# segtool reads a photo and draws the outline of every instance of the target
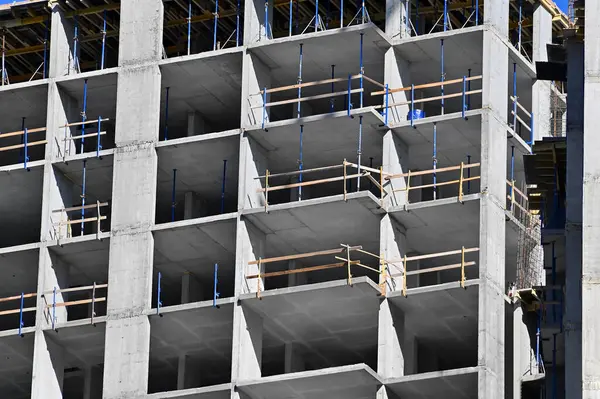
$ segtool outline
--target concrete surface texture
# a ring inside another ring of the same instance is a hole
[[[49,46],[42,79],[0,85],[0,133],[0,151],[0,396],[13,399],[230,398],[234,399],[519,398],[543,389],[547,358],[536,345],[536,317],[526,295],[508,296],[511,287],[525,267],[542,274],[543,261],[530,255],[540,247],[524,248],[523,239],[540,220],[528,210],[523,157],[531,152],[532,141],[550,134],[550,85],[537,81],[534,61],[547,61],[546,44],[551,42],[561,19],[546,5],[528,3],[521,11],[529,41],[515,40],[515,14],[508,0],[487,1],[477,9],[452,5],[445,16],[429,3],[395,0],[359,6],[327,3],[310,22],[291,15],[311,8],[251,0],[198,14],[198,2],[155,0],[125,0],[118,4],[49,5]],[[595,320],[588,314],[595,300],[594,237],[594,223],[567,234],[565,252],[583,250],[583,317],[568,319],[580,334],[566,337],[563,364],[584,350],[583,397],[592,397],[598,388],[593,333]],[[583,162],[583,208],[567,217],[573,225],[593,218],[595,170],[591,153]],[[598,66],[593,43],[586,43],[586,97],[593,103]],[[581,127],[570,139],[580,144],[591,120],[569,108],[569,127]],[[105,39],[108,66],[95,68],[90,59]],[[22,5],[16,5],[0,26],[35,24],[30,20],[16,18]],[[9,70],[30,60],[24,51],[8,54]],[[108,29],[93,37],[92,21],[100,22],[109,10]],[[577,271],[567,270],[567,295],[575,296]],[[575,368],[566,371],[565,385],[572,385]],[[526,289],[543,284],[532,280]]]

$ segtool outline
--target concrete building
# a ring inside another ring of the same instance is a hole
[[[10,398],[202,398],[302,399],[425,398],[563,398],[565,389],[551,376],[566,374],[570,339],[565,336],[564,356],[548,361],[549,321],[543,286],[547,259],[539,214],[530,209],[523,156],[531,154],[533,143],[549,135],[556,116],[550,101],[561,94],[558,85],[536,79],[536,63],[548,61],[547,47],[570,23],[551,1],[406,1],[352,2],[145,0],[33,0],[0,7],[2,50],[0,111],[0,396]],[[594,358],[584,358],[584,397],[595,389]],[[584,308],[593,295],[593,270],[586,274],[584,249]],[[579,335],[579,345],[594,354],[593,337]]]

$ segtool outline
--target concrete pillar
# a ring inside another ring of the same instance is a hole
[[[266,154],[266,150],[260,146],[257,142],[252,140],[246,135],[242,135],[240,145],[240,176],[238,189],[240,194],[238,197],[238,209],[246,209],[251,208],[264,207],[265,201],[264,193],[257,191],[264,187],[265,179],[257,179],[258,176],[264,176],[268,165]]]
[[[205,121],[203,117],[199,112],[195,111],[189,111],[187,115],[187,130],[186,135],[191,136],[203,134],[207,132],[207,127]]]
[[[31,399],[63,399],[62,393],[64,374],[64,363],[65,351],[63,347],[55,343],[41,329],[37,329],[35,336],[35,340],[32,375],[32,386]]]
[[[304,371],[306,367],[303,360],[297,344],[290,342],[284,343],[284,373],[290,373]]]
[[[395,395],[392,391],[387,389],[385,385],[383,385],[379,387],[376,395],[376,399],[398,399],[397,395]]]
[[[534,118],[534,140],[539,140],[543,137],[550,135],[551,131],[550,118],[551,120],[551,83],[546,81],[535,81],[532,90],[532,111]],[[547,45],[552,43],[552,17],[545,7],[538,3],[535,7],[533,22],[533,62],[548,62]]]
[[[83,399],[101,399],[102,395],[102,379],[101,370],[97,367],[90,366],[84,369],[84,382]]]
[[[273,1],[259,0],[249,0],[244,3],[244,25],[243,29],[244,37],[244,45],[249,45],[260,41],[264,41],[272,37],[273,5]],[[267,14],[268,18],[268,31],[265,22],[265,9],[268,8]]]
[[[394,49],[391,48],[386,51],[384,59],[384,79],[390,90],[403,87],[407,87],[412,84],[410,71],[408,62],[397,56]],[[406,121],[410,109],[409,105],[404,105],[400,106],[394,106],[389,108],[388,124],[396,124]],[[410,100],[410,91],[399,92],[388,94],[388,104],[402,103]],[[382,97],[382,105],[385,105],[385,94]]]
[[[385,30],[386,34],[393,38],[403,38],[411,36],[411,31],[409,18],[410,18],[410,0],[386,0],[386,7]]]
[[[191,388],[200,386],[201,382],[201,378],[200,374],[199,369],[195,363],[188,356],[184,354],[180,354],[178,358],[177,379],[177,390]]]
[[[513,325],[512,338],[513,346],[512,350],[513,354],[513,373],[512,377],[513,381],[512,387],[513,391],[513,398],[521,398],[521,384],[523,377],[531,373],[535,373],[536,369],[532,361],[535,357],[531,358],[533,354],[531,348],[530,337],[525,318],[523,308],[520,302],[513,304]]]
[[[106,333],[105,344],[104,399],[112,399],[141,396],[147,394],[149,361],[150,325],[145,312],[151,307],[152,275],[154,244],[151,228],[154,224],[156,207],[157,155],[154,147],[158,139],[159,130],[161,78],[159,66],[148,64],[161,60],[163,12],[162,0],[131,0],[121,4],[121,34],[119,38],[119,72],[118,77],[115,151],[113,175],[112,222],[111,231]]]
[[[204,298],[203,287],[195,276],[189,272],[185,272],[182,276],[181,302],[182,304],[200,301]]]
[[[383,140],[382,164],[384,173],[401,174],[408,172],[408,146],[390,130],[385,133]],[[385,188],[388,194],[384,196],[384,206],[404,206],[407,202],[407,194],[405,191],[393,192],[391,191],[405,188],[407,183],[407,178],[395,178],[390,180],[391,186],[389,183]]]
[[[184,220],[202,217],[207,215],[207,207],[205,202],[194,192],[185,192],[184,203]]]
[[[235,284],[236,290],[243,294],[257,292],[260,286],[260,291],[264,291],[264,279],[247,279],[246,275],[256,275],[264,272],[264,265],[259,265],[256,263],[250,264],[250,262],[255,262],[261,258],[265,257],[265,252],[266,238],[265,234],[256,227],[248,220],[240,219],[238,223],[236,246],[236,282]]]
[[[582,399],[582,393],[582,254],[583,250],[582,241],[582,225],[583,221],[582,206],[583,191],[584,167],[584,107],[589,108],[584,103],[584,45],[574,39],[567,42],[568,76],[567,126],[566,218],[565,229],[565,257],[568,261],[565,277],[565,312],[563,318],[563,325],[565,345],[565,389],[570,399]],[[588,196],[594,192],[586,191]],[[593,155],[588,151],[588,157]],[[593,116],[597,111],[592,111]],[[593,187],[588,184],[587,188]]]
[[[303,285],[307,283],[307,273],[298,273],[296,274],[292,274],[288,275],[288,286],[291,287],[296,286]],[[296,262],[295,260],[291,260],[289,261],[288,262],[288,270],[292,270],[296,269]]]
[[[66,18],[63,11],[58,3],[51,4],[52,17],[51,15],[51,26],[49,42],[50,42],[50,52],[48,60],[48,77],[53,78],[59,77],[75,73],[73,68],[74,52],[73,40],[74,32],[73,19]],[[81,46],[79,42],[78,49],[78,53]]]
[[[178,358],[177,377],[177,390],[185,389],[185,385],[186,359],[187,356],[183,354],[180,354]]]
[[[482,107],[485,111],[482,116],[481,133],[481,182],[482,192],[480,202],[479,265],[478,350],[478,366],[483,367],[479,373],[478,398],[505,398],[505,302],[504,298],[505,284],[505,240],[506,226],[504,210],[506,190],[507,134],[505,121],[507,116],[508,82],[508,49],[502,40],[508,35],[508,0],[499,0],[484,3],[484,21],[492,28],[483,32],[482,83]]]
[[[583,398],[600,398],[600,347],[598,343],[598,331],[600,331],[600,321],[598,315],[600,308],[600,249],[598,245],[600,238],[600,213],[596,210],[600,194],[600,161],[598,157],[598,141],[596,133],[598,126],[597,115],[600,104],[600,28],[597,21],[600,16],[600,4],[595,1],[585,8],[586,17],[585,22],[585,73],[584,102],[584,128],[583,132],[585,145],[583,149],[583,203],[582,214],[584,223],[582,233],[583,243],[582,284],[582,360]]]
[[[271,83],[270,68],[266,65],[257,57],[249,53],[245,53],[243,60],[242,83],[242,117],[241,119],[243,128],[248,126],[261,125],[263,118],[263,111],[262,106],[264,101],[264,97],[259,91],[271,88]],[[268,107],[265,112],[265,124],[269,121],[270,110]],[[268,93],[265,100],[268,104],[270,97]],[[249,6],[247,1],[246,6]]]
[[[239,303],[235,306],[234,315],[233,350],[232,373],[232,383],[236,383],[240,381],[254,380],[261,377],[262,350],[263,330],[263,320],[259,315],[243,305]],[[234,392],[231,398],[239,398],[239,393]]]
[[[406,254],[406,231],[404,227],[397,222],[393,220],[390,214],[385,214],[381,220],[380,225],[380,255],[388,262],[387,267],[385,281],[383,275],[379,284],[385,284],[385,291],[388,292],[402,290],[403,282],[402,276],[404,272],[403,267],[403,258]]]

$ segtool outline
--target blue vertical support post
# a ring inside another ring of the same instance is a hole
[[[515,62],[513,65],[513,115],[513,128],[516,135],[517,133],[517,99],[518,101],[517,92],[517,65]]]
[[[414,95],[415,87],[413,83],[411,86],[411,103],[410,114],[411,126],[414,126],[414,118],[415,114],[414,103]]]
[[[386,126],[388,125],[389,117],[389,84],[386,83],[385,88],[385,121],[384,121]]]
[[[177,169],[173,169],[173,178],[172,191],[171,212],[171,222],[175,221],[176,198],[176,175]]]
[[[299,176],[298,180],[300,184],[301,183],[303,182],[303,174],[301,173],[303,169],[303,132],[304,126],[302,123],[300,126],[299,148],[299,158],[298,160]],[[298,200],[302,200],[302,186],[298,186]]]
[[[557,383],[556,362],[556,351],[557,353],[556,344],[556,333],[553,333],[553,341],[552,362],[552,399],[557,399]]]
[[[45,20],[44,25],[45,26],[44,33],[44,41],[43,62],[43,70],[42,74],[44,80],[47,76],[47,72],[48,70],[47,66],[48,40],[48,20]]]
[[[104,69],[105,63],[105,47],[106,43],[107,25],[107,10],[104,10],[103,15],[103,21],[102,38],[101,59],[101,69]]]
[[[444,0],[444,16],[443,20],[444,22],[444,26],[443,30],[444,32],[447,31],[448,23],[448,11],[447,4],[448,0]]]
[[[468,181],[467,182],[467,193],[470,194],[471,187],[471,183],[470,179],[471,175],[471,167],[467,168],[467,177]],[[471,156],[469,155],[467,155],[467,165],[470,165],[471,163]]]
[[[467,83],[467,91],[470,92],[471,90],[471,79],[470,81],[471,75],[471,71],[472,71],[469,67],[468,72],[468,77],[469,79]],[[471,108],[471,94],[468,94],[467,97],[467,110],[470,110]]]
[[[363,89],[364,91],[363,84],[364,67],[363,60],[363,47],[364,33],[360,33],[360,50],[359,55],[360,61],[359,59],[360,73],[360,108],[364,107],[363,106]]]
[[[221,198],[221,202],[220,211],[222,215],[224,213],[225,199],[226,175],[227,163],[227,160],[223,160],[223,168],[222,183]]]
[[[169,96],[170,86],[166,88],[165,108],[165,120],[164,137],[164,141],[168,140],[168,130],[169,110]]]
[[[73,53],[74,69],[77,73],[77,71],[79,64],[77,53],[78,49],[78,19],[76,15],[74,17],[74,34],[73,41],[74,43],[73,48]]]
[[[220,298],[220,294],[218,291],[218,265],[216,262],[214,265],[214,270],[213,291],[213,307],[218,308],[217,301],[218,298]]]
[[[348,78],[348,82],[347,107],[347,113],[349,117],[351,114],[352,103],[351,102],[351,76],[349,73]]]
[[[555,243],[553,240],[552,245],[552,281],[551,300],[554,304],[555,298],[556,272],[556,266],[555,247]],[[552,305],[553,312],[552,310],[553,318],[553,323],[557,322],[556,321],[556,305]]]
[[[85,123],[87,120],[87,97],[88,83],[88,79],[84,79],[83,105],[82,114],[81,112],[82,122],[83,122],[81,126],[81,135],[82,135],[80,143],[80,153],[84,153],[85,133],[85,129],[86,125]]]
[[[24,327],[23,319],[24,299],[24,294],[22,291],[21,295],[20,300],[19,323],[19,328],[18,335],[22,337],[23,336],[22,332],[22,328]]]
[[[217,37],[219,12],[219,4],[218,0],[215,0],[215,6],[214,25],[214,29],[213,46],[213,50],[217,50]]]
[[[540,362],[541,364],[540,346],[541,334],[540,330],[541,324],[542,309],[541,306],[538,312],[537,330],[536,333],[536,361],[539,372]]]
[[[479,18],[479,0],[476,0],[475,20],[475,25],[478,26]]]
[[[533,145],[534,139],[534,114],[532,110],[531,114],[530,123],[530,139],[528,144],[531,146]],[[530,150],[531,152],[531,149]]]
[[[437,168],[437,124],[433,122],[433,155],[432,159],[433,163],[433,199],[436,200],[437,198],[437,176],[436,172]]]
[[[344,11],[343,13],[344,5],[344,1],[342,0],[340,0],[340,28],[343,28],[344,26]]]
[[[263,131],[265,129],[266,111],[267,92],[267,88],[265,87],[264,86],[263,93],[263,97],[262,116],[262,127]]]
[[[329,28],[330,12],[330,5],[331,1],[329,0],[327,0],[326,7],[326,12],[325,25],[325,29],[327,29]]]
[[[444,39],[441,39],[441,84],[442,82],[441,89],[441,114],[444,115],[445,108],[444,93],[444,86],[445,76],[444,55]]]
[[[268,9],[269,5],[268,0],[266,0],[265,3],[265,39],[268,39],[269,35],[268,34],[269,29],[268,18]]]
[[[289,36],[292,36],[292,28],[293,22],[292,24],[293,14],[293,0],[290,0],[289,3]]]
[[[302,82],[302,78],[303,56],[303,44],[300,44],[299,59],[299,72],[297,80],[298,88],[297,114],[297,118],[301,118],[301,104]]]
[[[519,0],[519,13],[518,32],[518,47],[519,53],[521,53],[522,43],[522,0]]]
[[[361,12],[362,16],[361,15],[362,20],[361,22],[363,25],[366,21],[366,9],[365,0],[362,0],[361,8]]]
[[[332,78],[331,87],[331,92],[333,95],[334,91],[334,84],[333,80],[335,77],[335,65],[331,65],[331,80]],[[335,99],[332,97],[330,100],[330,112],[334,112],[335,110]]]
[[[24,154],[23,160],[24,162],[24,169],[28,171],[28,167],[27,164],[29,160],[28,149],[28,130],[25,126],[23,129]]]
[[[315,21],[314,25],[315,31],[316,33],[318,31],[319,15],[319,1],[317,0],[315,0]]]
[[[363,115],[359,116],[359,133],[358,138],[357,159],[357,192],[360,191],[360,179],[361,167],[362,145],[362,123]]]
[[[299,29],[299,17],[300,13],[299,6],[299,0],[297,0],[295,4],[295,32],[297,35],[300,30]]]
[[[415,28],[415,32],[418,37],[419,34],[419,21],[420,17],[419,8],[419,0],[416,0],[416,9]]]
[[[85,221],[84,223],[85,215],[86,193],[86,160],[83,160],[82,186],[82,192],[81,197],[82,201],[81,218],[82,219],[81,224],[81,228],[80,235],[83,236],[84,234],[84,229]]]
[[[191,27],[192,7],[192,0],[188,0],[188,6],[187,27],[187,55],[191,55]]]
[[[514,155],[515,145],[511,146],[511,160],[510,181],[510,186],[509,195],[512,200],[514,187],[513,188],[514,182],[514,167],[515,157]],[[512,212],[512,201],[511,199],[510,205],[510,209]]]
[[[97,126],[97,147],[96,154],[98,159],[100,156],[100,150],[102,149],[101,140],[101,129],[102,117],[100,116],[98,117]]]
[[[161,296],[161,287],[162,273],[160,272],[158,272],[157,289],[157,315],[160,315],[160,309],[162,305]]]
[[[239,39],[240,37],[240,0],[237,0],[236,15],[236,47],[240,45]]]
[[[56,287],[54,287],[53,289],[53,293],[52,312],[52,329],[55,330],[56,312]]]
[[[467,106],[466,101],[466,84],[467,80],[466,76],[463,76],[462,95],[462,118],[466,120],[466,110]]]

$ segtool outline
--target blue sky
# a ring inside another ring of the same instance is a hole
[[[566,13],[567,12],[568,0],[555,0],[556,4]],[[0,4],[5,4],[10,3],[14,0],[0,0]]]

